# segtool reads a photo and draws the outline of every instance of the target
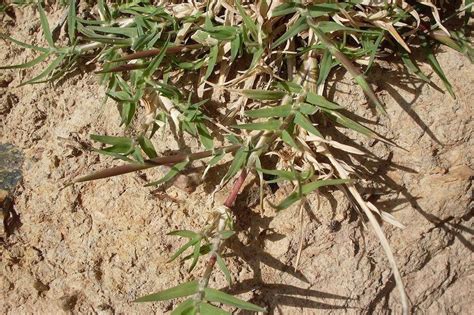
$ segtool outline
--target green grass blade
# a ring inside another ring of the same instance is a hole
[[[365,93],[366,95],[369,99],[376,107],[381,113],[386,115],[387,113],[384,107],[376,95],[374,91],[366,80],[362,74],[358,75],[358,76],[354,77],[355,82],[359,84],[359,85]]]
[[[267,107],[253,110],[245,111],[245,115],[252,118],[261,118],[282,117],[286,117],[290,114],[292,109],[292,105],[291,104],[287,104],[285,105],[278,106],[272,107]]]
[[[309,6],[308,7],[308,13],[312,18],[316,17],[325,16],[331,13],[335,13],[339,12],[342,8],[346,8],[346,7],[351,4],[341,2],[343,3],[322,3]]]
[[[219,50],[219,46],[215,45],[216,46],[212,46],[210,50],[209,56],[207,69],[205,75],[203,79],[204,81],[207,80],[212,73],[214,69],[215,65],[217,61]]]
[[[167,233],[167,235],[171,235],[174,236],[174,235],[183,237],[188,238],[193,238],[197,236],[198,234],[195,232],[188,230],[177,230]]]
[[[142,136],[138,138],[138,141],[142,149],[147,155],[150,159],[155,158],[158,156],[156,151],[151,140],[146,137]]]
[[[275,87],[279,88],[280,89],[289,93],[301,93],[303,89],[302,89],[301,85],[298,84],[294,82],[284,81],[279,81],[275,83]]]
[[[125,37],[133,38],[137,38],[138,36],[137,29],[134,27],[120,27],[100,26],[89,26],[86,28],[94,32],[104,33],[106,34],[121,35]]]
[[[133,102],[126,102],[121,104],[122,108],[121,113],[121,119],[122,117],[121,125],[129,126],[135,114],[137,105],[135,101],[131,101]]]
[[[433,52],[432,48],[430,47],[428,43],[425,42],[421,44],[425,51],[425,55],[428,61],[428,62],[435,73],[439,76],[450,95],[455,99],[456,99],[452,86],[446,76]]]
[[[315,25],[314,22],[310,22],[311,27],[317,35],[321,42],[328,48],[330,52],[337,61],[350,73],[353,78],[361,87],[369,99],[376,107],[381,113],[386,114],[385,109],[373,90],[368,83],[361,72],[352,62],[347,56],[338,49],[333,40],[325,35],[325,30],[321,29],[322,23]]]
[[[169,258],[167,262],[171,262],[181,255],[184,251],[185,251],[190,247],[194,245],[198,240],[198,238],[194,238],[190,240],[182,246]]]
[[[263,47],[259,47],[253,54],[252,61],[249,67],[249,69],[253,69],[255,66],[261,59],[265,51]]]
[[[400,50],[400,56],[402,61],[409,72],[416,75],[417,76],[422,80],[428,83],[432,82],[431,81],[421,70],[413,59],[410,55],[409,53],[404,50]]]
[[[286,94],[285,92],[281,91],[266,90],[252,89],[243,89],[235,90],[237,89],[233,89],[230,91],[238,93],[245,96],[250,99],[263,101],[270,100],[279,100],[283,98]]]
[[[193,260],[188,270],[188,272],[191,272],[193,270],[197,263],[200,256],[201,248],[201,242],[202,238],[197,239],[199,240],[194,245],[193,255],[192,253]]]
[[[110,146],[102,150],[107,152],[114,153],[123,154],[127,154],[131,153],[134,149],[134,147],[132,139],[124,137],[104,136],[91,134],[93,135],[90,136],[92,140],[100,142],[104,144],[109,144]]]
[[[299,147],[297,143],[293,137],[292,133],[288,132],[287,130],[283,130],[281,134],[281,138],[285,143],[298,150],[299,150]]]
[[[231,284],[232,286],[232,280],[230,272],[225,263],[222,257],[218,254],[216,256],[216,260],[219,267],[222,272],[223,272],[226,279],[230,286]]]
[[[319,131],[314,127],[310,120],[301,113],[299,112],[298,111],[295,115],[295,117],[294,122],[301,127],[307,131],[319,137],[323,138],[323,137]]]
[[[266,309],[263,308],[251,303],[244,301],[233,296],[217,290],[209,288],[204,288],[205,295],[205,299],[211,302],[216,302],[225,304],[233,306],[242,309],[258,312],[266,312]]]
[[[324,97],[320,95],[318,95],[312,92],[308,92],[306,99],[307,102],[311,104],[315,105],[319,107],[324,108],[331,110],[337,110],[342,108],[341,106],[335,103],[329,101]]]
[[[298,111],[302,113],[303,114],[310,116],[316,113],[319,109],[318,107],[312,104],[306,103],[301,103],[299,106]]]
[[[49,53],[45,53],[30,61],[23,64],[12,65],[8,66],[1,66],[0,69],[18,69],[29,68],[35,66],[35,65],[40,63],[48,58],[50,54]]]
[[[57,59],[52,62],[46,69],[37,76],[27,81],[20,84],[19,86],[22,86],[28,84],[40,83],[41,80],[49,75],[61,64],[65,57],[64,55],[60,55]]]
[[[301,186],[301,195],[297,192],[292,193],[282,201],[279,205],[275,206],[276,210],[279,211],[283,210],[289,207],[302,198],[302,197],[307,195],[317,189],[324,186],[335,185],[339,185],[344,184],[350,182],[350,180],[344,179],[332,179],[328,180],[321,180],[315,181]]]
[[[167,49],[169,42],[169,38],[164,44],[159,54],[155,57],[153,59],[144,71],[143,74],[143,78],[146,78],[144,79],[150,78],[160,65],[163,60],[165,55],[166,55],[166,47]]]
[[[1,39],[10,41],[24,48],[30,49],[44,53],[48,53],[51,51],[47,48],[45,48],[32,45],[19,41],[5,34],[0,33],[0,37]]]
[[[181,315],[194,314],[196,310],[196,302],[194,299],[190,298],[179,304],[171,313],[171,315]]]
[[[323,84],[327,79],[332,68],[333,64],[332,60],[332,56],[329,50],[325,49],[323,55],[320,65],[319,73],[317,83],[319,85]]]
[[[255,23],[246,12],[244,8],[242,6],[240,0],[236,0],[235,3],[240,14],[243,20],[245,27],[247,28],[254,38],[254,40],[258,40],[258,35],[259,29]]]
[[[345,116],[338,112],[324,109],[321,109],[325,112],[336,122],[345,127],[351,129],[364,135],[368,137],[376,137],[378,138],[376,134],[371,130],[357,122]]]
[[[278,170],[277,169],[273,170],[260,168],[257,168],[257,170],[262,172],[263,173],[275,176],[279,178],[292,181],[297,179],[296,174],[296,173],[290,171]]]
[[[302,32],[308,29],[308,26],[306,22],[306,18],[302,17],[300,17],[284,34],[275,41],[273,43],[270,49],[274,49],[289,39],[294,37],[301,32]]]
[[[166,182],[170,180],[180,173],[186,167],[189,162],[187,161],[183,161],[172,166],[171,168],[164,177],[163,177],[159,180],[145,185],[145,187],[159,185]]]
[[[206,149],[211,150],[214,146],[213,138],[209,132],[208,129],[205,124],[201,122],[202,123],[196,123],[197,133],[198,131],[199,138],[201,142]]]
[[[219,232],[221,239],[224,240],[229,238],[234,235],[235,235],[235,232],[230,230],[224,230]]]
[[[372,68],[372,65],[375,59],[377,51],[379,50],[380,46],[381,43],[384,38],[385,32],[382,30],[378,36],[376,40],[373,45],[373,48],[371,52],[368,64],[366,70],[366,72]]]
[[[276,17],[291,14],[297,12],[298,8],[296,4],[294,3],[283,3],[274,8],[271,15],[272,17]]]
[[[282,123],[278,120],[273,120],[269,120],[264,122],[260,122],[244,124],[236,125],[232,126],[232,127],[240,129],[251,130],[276,130],[280,127]]]
[[[197,281],[191,281],[174,287],[169,289],[167,289],[157,293],[148,295],[137,299],[133,302],[144,302],[163,301],[172,299],[191,295],[197,293],[199,285]]]
[[[236,59],[240,52],[242,47],[242,38],[240,34],[236,34],[238,35],[231,41],[231,61],[233,61]]]
[[[67,20],[68,32],[70,43],[74,43],[76,38],[76,0],[70,0],[69,3],[69,7]]]
[[[247,159],[248,155],[248,153],[247,148],[243,147],[236,152],[236,153],[230,167],[229,168],[226,174],[222,180],[222,182],[225,182],[235,176],[239,170],[243,167]]]
[[[54,48],[55,47],[52,35],[48,21],[48,20],[42,5],[42,1],[38,0],[38,9],[40,16],[40,20],[43,32],[46,39],[50,47]]]
[[[232,314],[212,305],[203,302],[199,304],[199,307],[200,315],[230,315]]]
[[[98,3],[98,7],[101,17],[104,21],[109,22],[111,19],[111,14],[108,6],[105,0],[99,0]]]

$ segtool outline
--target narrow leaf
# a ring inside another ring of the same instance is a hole
[[[140,146],[150,159],[154,158],[158,156],[156,151],[151,141],[146,137],[142,136],[138,138],[138,139]]]
[[[6,66],[0,66],[0,69],[20,69],[32,67],[38,64],[47,59],[50,54],[49,53],[45,53],[28,62],[21,64]]]
[[[244,301],[233,296],[217,290],[209,288],[204,288],[205,295],[205,299],[211,302],[217,302],[233,306],[242,309],[258,312],[266,312],[266,309],[263,308],[248,302]]]
[[[0,33],[0,38],[6,40],[8,40],[24,48],[30,49],[44,53],[48,53],[50,50],[47,48],[39,47],[22,42],[15,39],[11,37],[4,34]]]
[[[199,304],[199,307],[200,315],[230,315],[232,314],[228,312],[214,306],[203,302]]]
[[[319,137],[323,138],[323,137],[319,131],[314,127],[310,120],[301,113],[299,112],[297,112],[295,116],[295,118],[294,122],[301,127],[307,131]]]
[[[257,168],[257,170],[263,172],[263,173],[279,177],[291,181],[296,180],[296,173],[288,171],[280,170],[273,170]]]
[[[377,135],[371,130],[357,122],[345,116],[338,112],[322,109],[325,112],[329,114],[330,118],[332,118],[338,123],[347,128],[351,129],[364,135],[368,137],[377,137]]]
[[[46,39],[50,47],[55,47],[52,35],[47,18],[41,2],[42,1],[38,1],[38,9],[40,16],[40,20],[43,32]]]
[[[272,10],[271,15],[273,17],[281,16],[291,14],[296,12],[298,8],[296,4],[294,3],[283,3],[279,5]]]
[[[307,30],[308,28],[305,17],[300,17],[283,35],[274,42],[273,43],[271,47],[273,49],[277,47],[289,39],[294,37],[301,32]]]
[[[107,147],[103,150],[105,151],[113,153],[128,154],[132,152],[133,150],[133,142],[130,138],[122,137],[105,136],[95,135],[93,134],[90,136],[92,140],[111,145],[110,147]]]
[[[69,7],[67,20],[68,32],[69,39],[70,43],[74,43],[75,42],[76,34],[76,0],[69,0]]]
[[[443,83],[445,87],[448,91],[451,96],[455,99],[456,97],[453,90],[452,86],[446,76],[433,52],[432,48],[426,43],[422,43],[422,48],[423,46],[425,50],[425,54],[428,61],[434,72],[439,76]]]
[[[279,100],[283,98],[286,94],[285,92],[281,91],[264,90],[252,89],[242,89],[240,90],[232,90],[230,91],[235,92],[243,95],[251,99],[264,101],[267,100]]]
[[[189,162],[187,161],[183,161],[172,166],[171,168],[165,176],[159,180],[155,182],[150,183],[146,185],[145,186],[145,187],[159,185],[168,181],[175,177],[178,174],[186,167]]]
[[[235,233],[234,231],[228,230],[224,230],[219,232],[221,239],[227,239],[234,235]]]
[[[207,69],[205,75],[203,79],[204,81],[207,80],[212,73],[216,64],[219,50],[219,46],[216,45],[211,47],[209,54],[208,64]]]
[[[240,34],[238,34],[231,42],[231,61],[234,61],[238,55],[241,49],[242,43],[242,38]]]
[[[171,315],[185,315],[191,313],[195,310],[196,306],[196,302],[193,298],[189,298],[180,304],[171,312]]]
[[[248,153],[247,148],[243,147],[236,152],[236,153],[230,167],[229,167],[228,171],[222,180],[222,182],[224,182],[235,176],[245,163],[246,162]]]
[[[320,180],[309,183],[301,186],[301,195],[297,192],[293,192],[275,207],[279,211],[285,209],[289,207],[300,199],[304,196],[308,194],[321,187],[331,185],[339,185],[344,184],[350,182],[350,180],[344,179],[331,179],[329,180]]]
[[[201,142],[205,148],[209,150],[213,148],[214,146],[214,144],[213,139],[204,123],[197,123],[196,126],[199,137]]]
[[[326,108],[330,110],[335,110],[343,108],[339,105],[329,101],[325,98],[312,92],[308,92],[306,99],[307,102],[316,106]]]
[[[252,118],[261,118],[280,117],[284,117],[288,116],[291,112],[292,106],[291,104],[288,104],[279,106],[271,107],[267,107],[259,109],[245,111],[245,115],[246,115]]]
[[[421,70],[411,56],[405,51],[400,51],[400,56],[405,66],[409,72],[416,75],[422,80],[426,82],[430,83],[431,81]]]
[[[46,69],[37,76],[27,81],[20,84],[20,86],[26,85],[27,84],[40,83],[40,79],[41,80],[51,74],[61,63],[64,59],[65,57],[64,55],[60,55],[57,59],[52,62]]]
[[[216,256],[216,260],[219,267],[224,274],[226,279],[230,286],[231,284],[232,286],[232,280],[230,272],[221,256],[218,253]]]
[[[169,39],[168,39],[161,48],[160,53],[155,57],[153,59],[144,71],[143,73],[143,77],[146,78],[150,78],[157,69],[161,63],[163,59],[166,54],[166,49],[168,45],[169,41]]]
[[[177,231],[173,231],[166,234],[174,236],[175,235],[187,238],[193,238],[198,236],[198,233],[192,231],[186,230],[175,230]]]
[[[235,3],[240,14],[243,20],[245,26],[250,32],[253,36],[255,41],[258,37],[258,31],[259,29],[255,23],[246,12],[242,6],[240,0],[236,0]]]
[[[200,244],[201,244],[202,237],[200,237],[194,245],[194,249],[192,257],[193,257],[193,260],[189,268],[188,272],[190,272],[193,270],[197,263],[200,255],[201,248]]]
[[[269,121],[244,124],[236,125],[232,126],[235,128],[249,130],[276,130],[281,126],[281,122],[278,120],[267,120]]]
[[[181,255],[182,253],[192,246],[197,243],[200,238],[199,236],[190,240],[182,246],[169,258],[167,262],[171,262]]]
[[[325,49],[323,55],[322,59],[320,63],[320,71],[318,77],[317,84],[319,85],[324,84],[325,81],[326,83],[327,77],[328,77],[333,64],[332,60],[332,56],[328,49]]]
[[[292,133],[288,132],[287,130],[283,130],[281,135],[281,139],[286,143],[292,147],[298,150],[299,150],[299,146],[298,145],[293,137]]]
[[[182,297],[188,296],[194,294],[198,291],[199,286],[198,281],[191,281],[177,286],[169,289],[167,289],[157,293],[148,295],[137,299],[133,302],[144,302],[163,301],[172,299]]]

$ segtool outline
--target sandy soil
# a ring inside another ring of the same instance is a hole
[[[191,195],[174,186],[167,190],[168,197],[144,187],[145,179],[158,178],[158,171],[123,176],[62,189],[64,183],[75,176],[118,162],[81,149],[80,143],[88,145],[88,134],[121,134],[117,110],[111,102],[101,107],[103,92],[93,74],[77,73],[67,80],[52,86],[46,84],[17,87],[23,79],[34,75],[29,71],[5,71],[0,74],[0,143],[12,143],[24,153],[23,180],[14,193],[14,209],[22,223],[1,243],[0,310],[2,314],[40,313],[47,314],[76,313],[167,313],[177,301],[140,305],[130,302],[135,298],[176,284],[193,276],[186,272],[186,263],[166,261],[181,243],[165,234],[174,229],[199,228],[205,220],[207,195],[214,185],[213,179],[200,185]],[[408,151],[361,139],[341,139],[369,149],[373,157],[352,162],[365,180],[364,195],[382,209],[390,212],[408,227],[404,230],[384,225],[405,282],[413,309],[422,314],[471,314],[473,307],[473,203],[474,149],[472,107],[474,96],[474,68],[466,58],[454,52],[441,51],[439,60],[452,82],[457,99],[419,82],[392,64],[381,65],[370,79],[379,86],[390,117],[378,119],[367,109],[364,95],[341,73],[335,73],[330,96],[364,117],[378,132],[391,138]],[[319,206],[314,206],[305,213],[303,253],[298,271],[294,270],[300,230],[296,208],[277,214],[270,208],[246,207],[255,195],[254,183],[249,181],[235,208],[238,235],[230,241],[226,259],[235,282],[229,291],[268,308],[275,314],[318,314],[401,313],[398,298],[387,260],[370,228],[364,229],[358,216],[341,193],[321,194]],[[44,43],[35,9],[28,8],[17,12],[17,20],[0,16],[0,30],[27,42]],[[19,63],[31,58],[34,54],[0,40],[0,64]],[[178,147],[175,142],[158,136],[155,141],[161,152]],[[217,271],[211,281],[216,288],[227,287],[224,276]],[[61,11],[50,10],[52,20],[60,18]],[[434,83],[442,87],[440,80],[433,76]],[[202,265],[193,274],[200,275]]]

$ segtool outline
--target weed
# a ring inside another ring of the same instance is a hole
[[[233,154],[232,162],[216,190],[220,190],[237,176],[225,203],[214,207],[207,226],[200,231],[178,230],[169,233],[188,240],[169,260],[174,260],[181,256],[190,261],[189,272],[193,270],[202,256],[207,256],[206,268],[201,278],[137,299],[138,303],[188,297],[171,314],[228,314],[212,303],[220,303],[252,311],[265,311],[265,309],[209,287],[209,280],[216,263],[231,284],[230,274],[221,255],[227,238],[234,235],[231,208],[248,174],[253,172],[260,180],[260,203],[263,203],[264,175],[272,175],[270,182],[289,181],[295,190],[273,207],[279,212],[296,204],[302,207],[306,202],[306,196],[324,186],[332,186],[342,189],[353,204],[370,222],[389,260],[401,298],[403,312],[408,313],[408,301],[394,257],[376,216],[398,227],[405,227],[388,213],[381,211],[361,197],[352,169],[336,156],[364,154],[359,149],[330,139],[328,129],[343,128],[390,145],[396,145],[347,115],[343,105],[332,102],[324,97],[329,74],[337,68],[344,68],[360,87],[379,114],[386,115],[384,107],[369,83],[370,69],[381,57],[399,58],[408,70],[422,80],[430,82],[429,77],[422,72],[413,56],[415,51],[423,51],[427,62],[441,79],[447,91],[454,97],[454,92],[435,56],[435,47],[442,44],[473,58],[472,47],[460,31],[450,31],[445,27],[447,20],[463,15],[469,17],[473,1],[466,1],[463,7],[443,19],[444,8],[425,1],[377,1],[363,0],[319,2],[315,1],[258,1],[243,3],[239,0],[180,1],[176,4],[162,1],[158,4],[145,0],[107,2],[100,0],[87,20],[78,14],[76,0],[69,0],[66,23],[67,44],[59,45],[53,38],[43,5],[37,6],[47,47],[30,45],[3,34],[1,37],[38,53],[36,58],[24,64],[6,66],[1,68],[35,68],[47,60],[49,64],[40,73],[21,84],[33,84],[56,81],[86,62],[100,66],[101,81],[107,88],[107,96],[119,104],[122,125],[128,129],[137,118],[137,108],[142,105],[147,110],[134,137],[91,135],[92,139],[105,146],[97,152],[125,161],[124,165],[105,169],[76,179],[69,184],[109,177],[163,165],[170,167],[166,176],[148,185],[159,185],[171,180],[197,160],[208,159],[206,173],[227,155]],[[151,140],[159,128],[170,128],[177,135],[187,133],[199,140],[203,150],[195,153],[159,157]],[[268,170],[262,167],[262,157],[271,152],[280,157],[276,167]],[[211,107],[215,102],[227,105],[216,109]]]

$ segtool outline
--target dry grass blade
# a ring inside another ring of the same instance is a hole
[[[350,193],[369,220],[370,223],[380,241],[382,247],[391,266],[393,273],[401,299],[403,314],[408,314],[409,312],[408,298],[406,292],[401,276],[394,257],[389,243],[380,225],[370,209],[357,190],[352,184],[348,184],[347,186]],[[332,164],[337,170],[341,178],[349,178],[349,174],[347,172],[328,150],[325,155],[330,159]]]

